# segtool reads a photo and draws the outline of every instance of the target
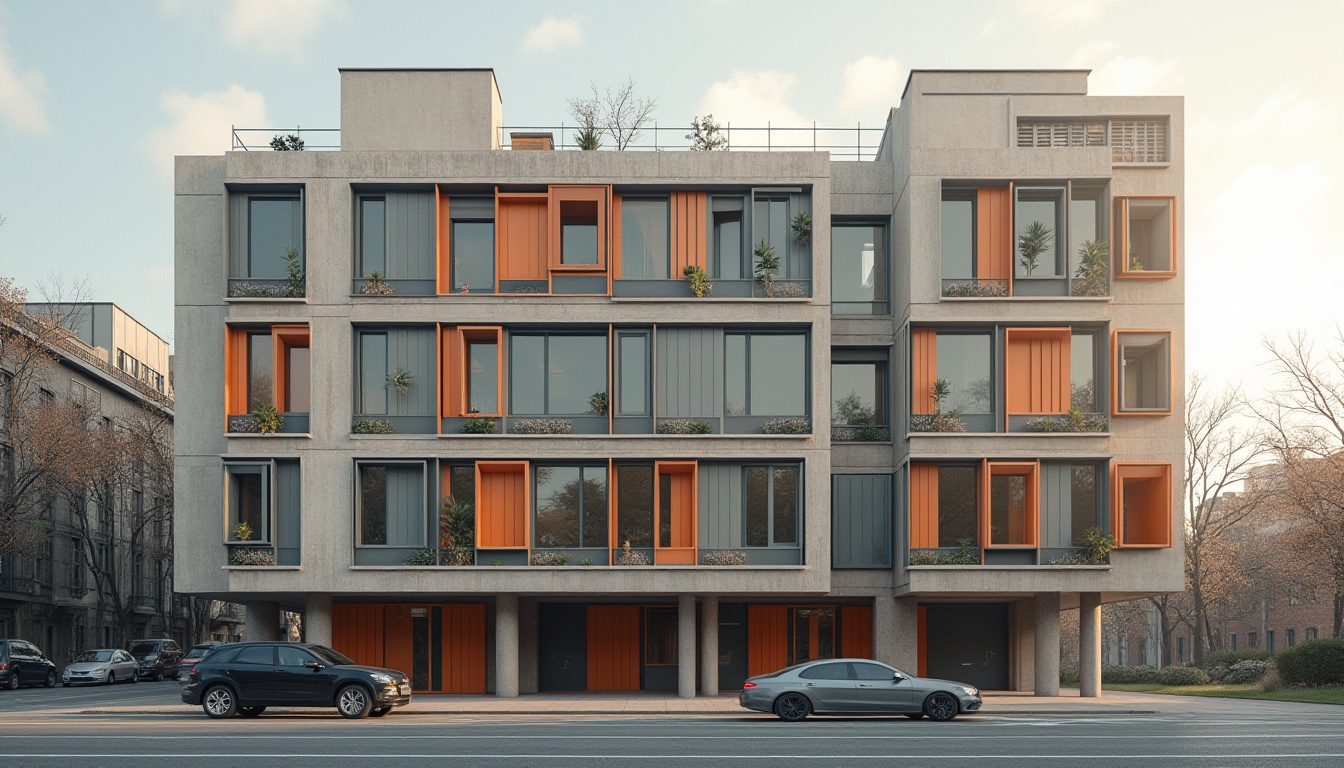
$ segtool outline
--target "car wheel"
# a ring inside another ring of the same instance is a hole
[[[240,707],[238,710],[239,715],[245,718],[254,718],[260,715],[266,710],[266,706],[248,706],[246,707]]]
[[[369,713],[369,717],[382,717],[386,715],[391,711],[391,707],[379,707],[371,710]]]
[[[946,721],[951,720],[958,714],[959,708],[958,702],[951,694],[940,691],[936,691],[928,696],[924,702],[924,714],[934,721]]]
[[[915,720],[922,719],[925,715],[921,712],[919,713],[906,713],[905,716],[910,719]]]
[[[44,687],[49,688],[55,687],[57,682],[57,678],[55,670],[49,670],[44,682]]]
[[[153,675],[153,681],[157,682],[163,680],[163,672],[160,670],[156,670]]]
[[[112,671],[110,669],[104,682],[109,685],[115,684],[116,678],[115,673]]]
[[[222,685],[218,685],[208,690],[202,700],[202,705],[205,712],[209,717],[217,719],[224,719],[232,717],[238,709],[236,698],[230,689]]]
[[[787,693],[775,701],[775,712],[780,719],[789,722],[796,722],[804,720],[811,711],[810,700],[804,695],[797,693]]]
[[[139,674],[138,669],[133,670],[130,682],[134,684],[139,682],[140,678]]]
[[[17,690],[20,686],[19,674],[17,669],[12,669],[7,684],[8,689],[12,691]]]
[[[362,718],[368,715],[371,709],[369,693],[364,687],[357,684],[348,684],[338,691],[336,701],[338,710],[343,717],[354,719]]]

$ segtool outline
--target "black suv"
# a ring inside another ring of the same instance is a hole
[[[43,685],[49,688],[55,686],[58,680],[57,667],[35,645],[23,640],[0,640],[0,686],[13,691],[23,685]]]
[[[175,678],[178,674],[181,660],[184,654],[178,643],[171,639],[142,639],[131,642],[127,649],[138,664],[139,676],[143,679],[161,680],[166,677]]]
[[[399,671],[358,665],[338,652],[321,645],[274,642],[250,642],[219,646],[191,669],[182,696],[183,703],[201,706],[211,718],[255,717],[270,707],[335,707],[345,718],[380,717],[412,700],[409,677]]]

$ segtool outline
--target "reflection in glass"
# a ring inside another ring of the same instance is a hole
[[[386,335],[381,333],[363,333],[359,335],[360,345],[360,414],[387,414],[387,392],[386,387],[387,365],[387,342]]]
[[[645,664],[671,666],[677,664],[678,617],[676,608],[647,608],[645,612],[646,622],[646,651]]]
[[[952,391],[943,406],[945,411],[957,410],[964,415],[992,414],[991,344],[991,337],[988,333],[966,334],[938,333],[936,345],[936,367],[938,378],[946,380]]]
[[[773,544],[798,544],[798,469],[778,467],[773,469]]]
[[[545,412],[545,336],[511,336],[510,341],[510,356],[508,368],[510,379],[510,412],[518,414],[540,414]]]
[[[653,482],[654,468],[650,466],[635,466],[623,465],[617,467],[617,526],[616,546],[623,547],[626,542],[633,548],[647,548],[653,546],[652,526],[653,522]]]
[[[780,265],[779,278],[784,279],[791,277],[789,271],[792,260],[788,257],[791,241],[791,227],[789,207],[789,201],[787,197],[778,198],[756,198],[753,208],[753,225],[754,235],[753,248],[761,239],[774,248],[774,255],[778,258]]]
[[[287,374],[285,380],[285,411],[297,413],[307,413],[310,408],[310,347],[287,347]]]
[[[561,263],[568,265],[596,265],[598,261],[598,212],[597,203],[592,201],[562,201],[561,206]]]
[[[885,228],[879,226],[837,225],[832,227],[832,314],[885,314],[887,310],[887,266]]]
[[[618,416],[643,416],[649,413],[647,398],[647,375],[648,369],[647,348],[648,338],[642,334],[618,334],[619,344],[618,354],[620,355]]]
[[[284,256],[288,247],[297,248],[302,255],[301,209],[299,199],[295,198],[253,198],[249,200],[248,223],[248,277],[263,279],[284,279],[286,275]]]
[[[387,277],[386,256],[386,235],[385,200],[381,198],[360,200],[361,219],[360,224],[361,239],[360,244],[361,269],[360,277],[368,276],[374,270]]]
[[[493,221],[453,221],[451,242],[453,291],[460,292],[465,287],[474,292],[493,292],[495,280],[495,226]]]
[[[1097,385],[1095,357],[1095,346],[1096,340],[1094,334],[1073,334],[1070,341],[1071,389],[1071,406],[1085,413],[1098,411],[1097,402]]]
[[[1097,495],[1097,468],[1094,464],[1071,466],[1071,540],[1074,546],[1081,546],[1085,530],[1099,525]]]
[[[756,547],[769,546],[769,488],[767,484],[768,468],[760,466],[745,467],[744,477],[745,493],[745,546]]]
[[[742,267],[742,212],[738,210],[731,211],[716,211],[713,215],[714,226],[715,272],[712,277],[723,279],[743,279],[751,275],[744,273]]]
[[[973,466],[938,466],[938,547],[959,547],[965,541],[969,541],[973,547],[978,540],[977,529],[978,490],[977,479],[978,469]]]
[[[248,410],[253,413],[258,407],[274,404],[273,377],[273,344],[272,335],[268,333],[248,334]]]
[[[541,548],[607,547],[606,469],[602,467],[559,467],[549,466],[536,468],[535,546]]]
[[[1025,544],[1028,540],[1027,477],[1023,475],[993,475],[990,479],[990,543],[997,545]]]
[[[230,539],[233,539],[232,529],[240,523],[246,523],[252,532],[251,540],[266,541],[268,532],[268,526],[265,520],[265,504],[263,474],[259,469],[247,470],[228,470],[230,510]]]
[[[942,279],[968,279],[974,276],[975,252],[975,239],[974,217],[975,213],[974,190],[944,190],[941,209],[941,245]]]
[[[849,363],[832,363],[832,418],[835,426],[886,425],[883,393],[885,389],[883,364],[875,362]]]
[[[1020,188],[1017,193],[1017,200],[1014,211],[1015,237],[1015,277],[1054,277],[1062,275],[1065,261],[1059,258],[1060,237],[1063,233],[1060,226],[1060,210],[1064,190],[1053,188]],[[1034,224],[1044,228],[1045,236],[1040,239],[1041,250],[1033,257],[1024,251],[1024,236],[1030,241]]]
[[[361,532],[360,543],[364,545],[383,545],[387,543],[387,469],[381,466],[361,465],[359,469],[360,475],[360,510]]]
[[[484,414],[498,414],[498,346],[495,342],[467,341],[467,353],[469,370],[468,385],[468,403],[470,412]]]
[[[621,279],[665,279],[669,277],[669,221],[668,204],[666,200],[640,200],[626,198],[621,203]]]
[[[607,342],[604,336],[550,336],[547,363],[547,414],[586,414],[592,408],[590,400],[594,394],[607,392]]]

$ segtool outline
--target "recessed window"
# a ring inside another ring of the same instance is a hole
[[[649,337],[645,332],[631,333],[618,332],[618,392],[616,416],[646,416],[650,414],[649,401]]]
[[[670,608],[649,608],[645,610],[646,639],[645,664],[651,666],[675,666],[678,662],[678,609]]]
[[[729,334],[725,335],[725,413],[730,416],[807,416],[809,369],[807,353],[807,337],[802,334]]]
[[[290,197],[250,197],[247,202],[247,274],[234,276],[278,280],[286,278],[286,263],[285,256],[288,249],[295,248],[302,257],[303,246],[302,227],[302,205],[298,195]]]
[[[235,542],[268,542],[270,538],[270,470],[268,464],[225,464],[227,522],[226,541]]]
[[[362,198],[360,200],[360,265],[359,276],[366,276],[375,271],[384,277],[387,277],[386,244],[386,202],[384,198]]]
[[[1170,547],[1172,543],[1172,465],[1159,463],[1116,463],[1114,470],[1114,487],[1115,499],[1111,512],[1116,519],[1115,539],[1120,547]]]
[[[973,189],[944,189],[942,193],[941,212],[941,248],[942,276],[944,280],[967,280],[976,277],[976,205],[977,191]]]
[[[667,199],[638,199],[624,198],[621,203],[621,279],[667,279],[669,275],[669,208]]]
[[[748,547],[796,546],[798,542],[799,496],[799,469],[795,466],[782,467],[750,466],[744,468],[746,543]]]
[[[1117,245],[1117,272],[1123,277],[1171,277],[1175,272],[1175,198],[1137,198],[1117,198],[1115,202],[1115,219],[1118,223],[1119,235]]]
[[[788,196],[758,196],[754,199],[753,212],[753,225],[754,237],[753,248],[762,241],[774,248],[774,255],[778,258],[781,271],[778,277],[785,278],[789,277],[788,271],[791,261],[789,257],[791,241],[791,224],[790,201]]]
[[[562,335],[513,335],[510,339],[510,413],[544,415],[581,415],[593,412],[594,395],[607,393],[607,337],[603,335],[578,336]]]
[[[535,471],[535,488],[536,508],[534,534],[534,546],[538,548],[607,548],[608,542],[607,469],[603,467],[536,466]]]
[[[468,366],[467,387],[467,400],[469,413],[489,414],[499,414],[499,344],[493,340],[489,341],[466,339],[466,361]]]
[[[989,473],[988,546],[1037,546],[1038,490],[1038,468],[1035,464],[1015,463],[989,463]]]
[[[495,280],[495,225],[493,221],[469,221],[453,220],[451,241],[453,292],[490,292],[494,290]]]
[[[726,280],[746,279],[751,277],[750,270],[744,270],[743,259],[743,206],[741,197],[715,197],[711,199],[713,235],[713,256],[711,266],[711,277]]]
[[[620,465],[616,467],[617,489],[617,533],[614,544],[621,548],[628,542],[632,548],[648,548],[653,546],[653,489],[654,467],[649,465]]]
[[[561,250],[561,263],[565,265],[595,265],[599,264],[598,241],[598,203],[594,201],[573,200],[575,201],[560,201]]]
[[[389,463],[385,464],[359,463],[358,467],[359,507],[358,546],[424,547],[426,539],[426,504],[425,469],[422,463],[406,464]]]
[[[888,268],[885,227],[878,225],[850,224],[832,225],[831,257],[832,261],[832,313],[839,315],[857,314],[862,315],[886,314],[890,311],[887,298]]]
[[[359,408],[358,412],[366,415],[384,414],[388,413],[387,372],[387,333],[371,332],[363,332],[358,335],[359,345]]]
[[[1133,332],[1123,331],[1117,333],[1117,410],[1119,414],[1169,413],[1171,409],[1171,336],[1169,332]]]
[[[885,402],[886,386],[886,365],[884,361],[851,361],[841,358],[832,363],[831,372],[832,412],[832,440],[883,441],[889,439]]]
[[[1019,279],[1063,276],[1067,265],[1060,238],[1064,231],[1064,209],[1065,189],[1058,187],[1019,187],[1016,191],[1016,200],[1014,210],[1015,235],[1014,276]]]
[[[248,412],[254,412],[259,407],[272,404],[274,400],[273,383],[273,347],[272,336],[269,332],[248,334]]]

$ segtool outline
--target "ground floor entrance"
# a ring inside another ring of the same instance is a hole
[[[487,652],[489,638],[486,603],[466,603],[462,604],[336,604],[332,606],[332,647],[361,664],[405,671],[411,678],[413,689],[418,692],[484,694],[490,691],[493,654]]]
[[[969,684],[985,690],[1008,690],[1013,687],[1010,680],[1010,604],[1006,603],[921,604],[918,609],[919,676],[951,680]]]

